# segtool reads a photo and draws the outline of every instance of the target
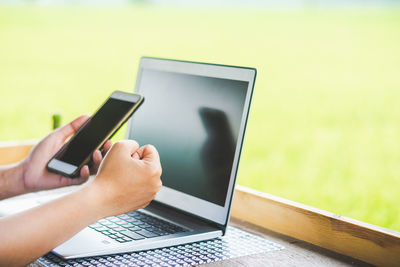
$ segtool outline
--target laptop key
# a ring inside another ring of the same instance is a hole
[[[140,235],[135,232],[132,232],[128,230],[124,230],[126,231],[121,231],[121,234],[123,234],[135,240],[145,239],[144,238],[144,236]]]
[[[137,224],[135,225],[142,228],[144,228],[150,226],[149,224],[145,223],[141,222],[143,223]]]
[[[117,228],[121,226],[117,224],[111,224],[113,225],[109,225],[106,227],[113,228]]]
[[[161,235],[163,235],[163,233],[169,234],[167,232],[160,228],[155,228],[149,231],[151,231],[151,232]]]
[[[165,235],[169,235],[171,233],[165,232],[159,232],[157,233],[161,236]]]
[[[143,229],[143,230],[138,231],[134,232],[137,233],[148,238],[159,236],[157,234],[153,233]]]
[[[133,224],[129,223],[124,223],[126,224],[121,224],[122,227],[127,228],[134,226]]]
[[[140,219],[144,217],[142,214],[136,213],[134,214],[130,214],[131,217],[138,219]]]
[[[148,226],[144,227],[144,229],[152,232],[158,229],[156,228],[158,227],[151,226]]]
[[[102,232],[100,231],[104,231],[108,230],[108,228],[103,226],[101,227],[95,228],[94,230],[99,231]]]
[[[98,223],[95,223],[91,225],[88,227],[95,228],[103,227],[104,226]]]
[[[128,228],[130,231],[139,231],[143,229],[141,228],[136,226],[133,226]]]

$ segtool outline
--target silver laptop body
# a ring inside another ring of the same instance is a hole
[[[53,252],[66,259],[153,249],[216,238],[224,234],[227,227],[234,188],[249,110],[256,74],[256,69],[142,57],[139,68],[135,91],[145,97],[145,102],[128,123],[127,138],[137,140],[141,146],[150,142],[158,149],[163,167],[162,179],[163,187],[149,206],[137,213],[108,218],[86,228],[66,242],[54,249]],[[128,241],[109,236],[97,229],[105,229],[113,223],[125,219],[129,221],[126,225],[136,222],[137,216],[146,218],[158,227],[165,222],[179,231],[170,233],[159,231],[163,235]]]

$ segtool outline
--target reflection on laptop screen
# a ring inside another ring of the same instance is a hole
[[[151,143],[158,149],[163,169],[162,179],[163,185],[224,207],[229,183],[240,125],[248,86],[248,82],[162,71],[150,69],[144,69],[141,74],[139,87],[146,100],[133,117],[130,138],[137,140],[140,145]]]

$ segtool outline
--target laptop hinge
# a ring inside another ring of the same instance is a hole
[[[147,207],[160,209],[162,206],[162,209],[167,209],[171,211],[175,212],[179,214],[184,214],[184,215],[189,217],[192,219],[202,223],[207,224],[222,231],[223,235],[225,235],[226,229],[226,225],[222,225],[212,221],[193,214],[186,212],[171,206],[165,204],[155,200],[154,200],[149,204],[149,206]]]

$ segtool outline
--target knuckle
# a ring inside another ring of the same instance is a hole
[[[160,164],[155,164],[151,167],[152,169],[153,175],[159,177],[160,177],[162,173],[162,169]]]
[[[134,146],[138,148],[139,148],[139,143],[135,140],[126,140],[128,141]]]
[[[156,182],[156,187],[158,188],[157,192],[160,188],[161,190],[162,184],[162,183],[161,179],[158,179],[157,184]]]
[[[123,142],[121,141],[119,141],[115,143],[114,142],[113,147],[114,147],[118,149],[122,147],[123,146]]]
[[[150,150],[156,150],[154,146],[150,144],[147,144],[146,147]]]
[[[159,176],[163,175],[162,174],[162,168],[160,164],[159,168],[158,172],[159,170]]]
[[[111,146],[118,150],[121,149],[131,149],[133,147],[136,151],[139,147],[139,145],[137,141],[133,140],[120,140],[122,141],[118,141]]]
[[[157,177],[159,176],[159,172],[158,168],[155,168],[153,167],[149,169],[149,175],[152,177]]]
[[[158,181],[156,181],[153,185],[152,190],[152,194],[154,194],[154,195],[162,188],[162,184],[160,180]]]
[[[162,170],[161,165],[154,165],[156,166],[152,165],[154,166],[150,167],[149,174],[153,177],[160,177],[162,173]]]
[[[160,183],[157,185],[156,192],[159,192],[160,191],[162,187],[162,183]]]

